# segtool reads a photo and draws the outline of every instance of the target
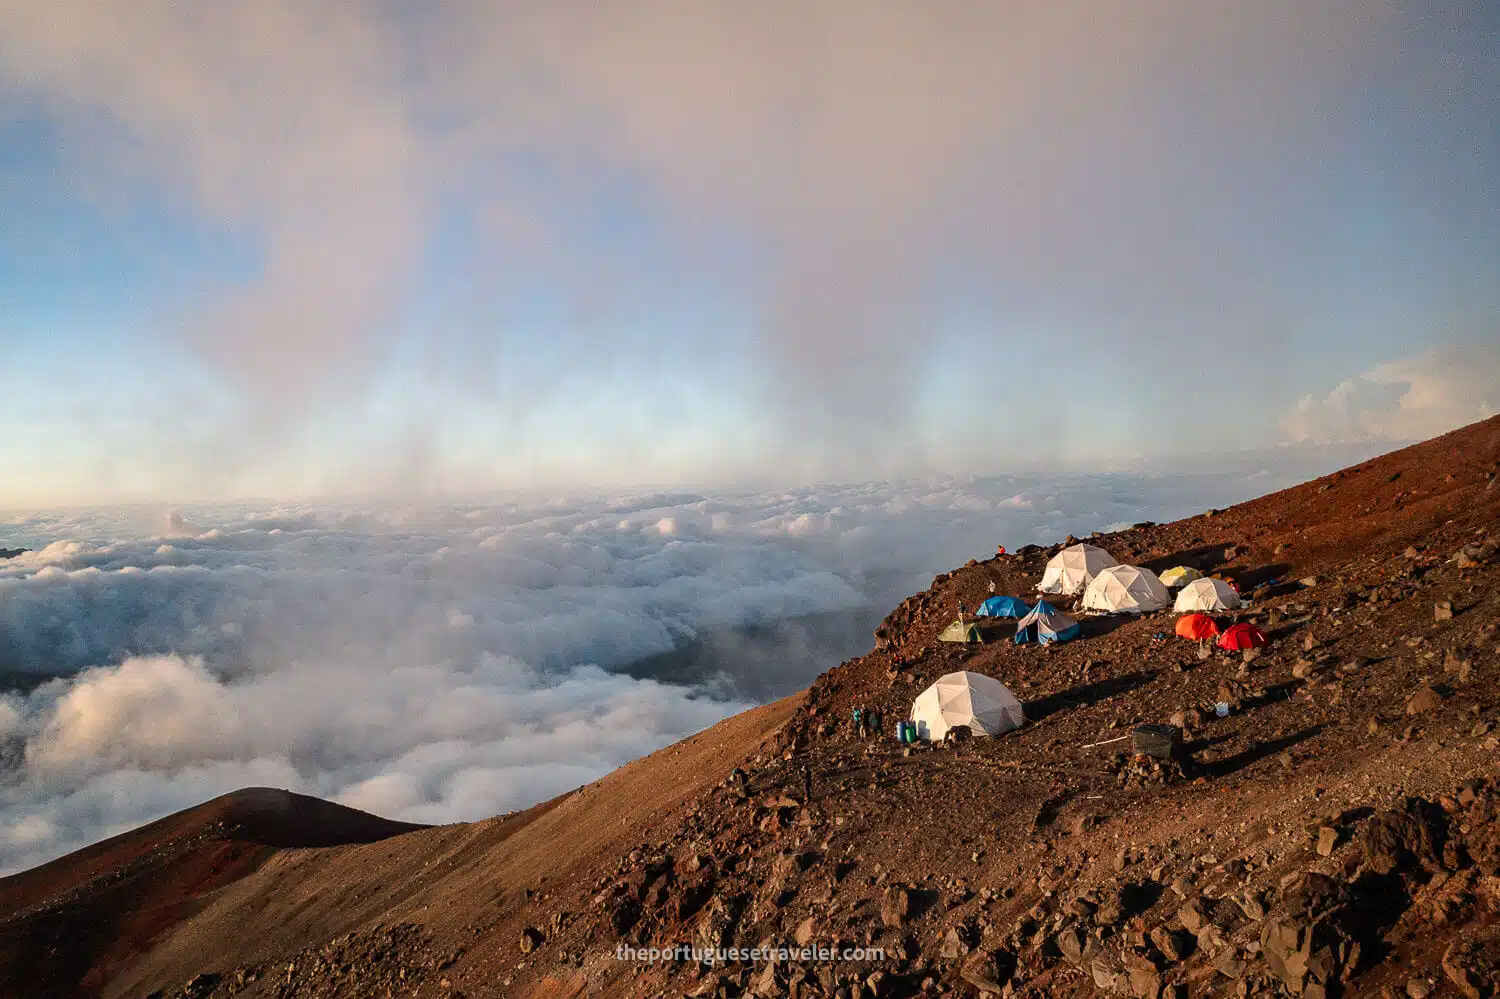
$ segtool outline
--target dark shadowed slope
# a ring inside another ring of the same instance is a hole
[[[0,995],[69,995],[107,982],[114,963],[190,912],[216,891],[253,870],[279,850],[372,842],[425,827],[386,819],[320,799],[271,788],[245,788],[75,852],[27,872],[0,879]]]

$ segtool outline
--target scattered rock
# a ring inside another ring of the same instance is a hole
[[[1322,826],[1318,832],[1316,851],[1319,856],[1326,857],[1331,856],[1338,843],[1339,835],[1337,829],[1329,826]]]
[[[1267,911],[1261,895],[1256,892],[1248,891],[1243,894],[1235,897],[1235,901],[1246,917],[1252,921],[1258,922],[1264,918]]]
[[[903,886],[895,885],[888,888],[882,902],[881,913],[883,925],[893,928],[901,928],[905,926],[911,914],[912,902],[910,892]]]
[[[972,934],[965,926],[954,926],[944,935],[940,951],[941,956],[948,959],[955,959],[969,953],[973,945]]]
[[[1003,992],[1006,985],[1012,977],[1017,963],[1014,955],[1004,950],[975,953],[965,962],[960,971],[961,978],[981,991],[997,993]]]
[[[817,922],[815,917],[809,916],[798,924],[794,934],[794,938],[799,947],[807,947],[817,936]]]
[[[1235,948],[1229,948],[1218,954],[1213,963],[1215,970],[1226,977],[1237,980],[1243,977],[1245,972],[1245,963]]]
[[[1435,689],[1429,685],[1424,685],[1411,695],[1405,706],[1405,713],[1410,716],[1428,713],[1439,708],[1443,699],[1442,695]]]
[[[1180,930],[1171,929],[1165,926],[1160,926],[1150,932],[1150,939],[1152,943],[1168,961],[1175,963],[1182,961],[1196,948],[1196,938]]]
[[[1500,933],[1491,928],[1478,937],[1456,940],[1445,951],[1441,963],[1444,974],[1467,999],[1490,999],[1500,988]]]
[[[1446,600],[1435,603],[1434,608],[1434,621],[1445,621],[1453,619],[1453,610],[1451,601]]]
[[[534,927],[528,926],[521,931],[519,942],[519,948],[522,954],[529,954],[536,950],[544,941],[544,937],[540,930]]]
[[[1185,903],[1177,912],[1177,918],[1180,923],[1187,931],[1196,935],[1203,927],[1207,920],[1201,904],[1196,898]]]
[[[1308,995],[1307,989],[1316,986],[1325,994],[1358,966],[1362,946],[1353,931],[1359,920],[1358,908],[1346,886],[1340,880],[1308,872],[1290,889],[1284,909],[1263,923],[1259,939],[1267,967],[1293,994]]]
[[[1399,873],[1416,867],[1436,868],[1440,854],[1432,818],[1426,814],[1422,804],[1413,800],[1402,810],[1390,810],[1376,814],[1360,826],[1359,841],[1364,863],[1377,874]]]
[[[1081,931],[1075,927],[1069,927],[1064,929],[1055,936],[1054,942],[1064,959],[1076,966],[1081,966],[1084,960],[1085,946],[1086,939]]]

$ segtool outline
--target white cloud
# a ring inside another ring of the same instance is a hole
[[[1478,343],[1429,351],[1421,355],[1381,365],[1337,385],[1322,399],[1306,395],[1280,420],[1284,433],[1293,441],[1335,442],[1364,439],[1387,441],[1422,440],[1500,413],[1500,343]]]
[[[180,516],[213,529],[161,543],[159,517],[140,509],[24,515],[0,523],[8,542],[37,550],[0,564],[0,668],[62,674],[27,694],[0,696],[0,871],[31,865],[112,832],[246,784],[277,784],[401,818],[433,822],[481,818],[579,785],[747,705],[797,689],[840,657],[864,652],[876,621],[897,601],[968,558],[1120,522],[1168,519],[1296,481],[1307,470],[1277,466],[1271,478],[1247,478],[1266,466],[1261,455],[1245,469],[1190,477],[994,478],[851,485],[781,491],[554,499],[516,496],[480,505],[378,509],[319,506],[266,510],[236,506],[194,508]],[[643,663],[667,653],[681,658],[670,683],[647,675]],[[772,639],[751,639],[733,630],[751,624],[779,628]],[[694,638],[710,643],[711,654],[683,657],[681,646]]]
[[[241,715],[233,710],[224,690],[199,662],[171,655],[128,659],[118,667],[85,670],[52,705],[41,733],[26,748],[27,768],[44,777],[61,771],[105,770],[123,767],[168,768],[194,761],[230,757],[240,740]]]

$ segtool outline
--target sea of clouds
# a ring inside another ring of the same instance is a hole
[[[0,872],[18,870],[242,785],[274,785],[316,794],[392,817],[429,822],[471,820],[522,807],[582,784],[743,708],[799,689],[831,664],[869,649],[871,629],[898,600],[968,558],[1146,519],[1166,520],[1269,491],[1314,473],[1304,461],[1195,474],[968,479],[786,490],[507,498],[465,505],[240,505],[164,511],[142,508],[0,515],[0,545],[34,550],[0,563],[0,665],[12,682],[0,698]],[[712,635],[711,655],[672,659]]]

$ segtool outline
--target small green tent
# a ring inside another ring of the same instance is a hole
[[[958,643],[982,643],[983,639],[979,627],[972,623],[966,623],[961,620],[956,620],[944,629],[938,636],[940,641]]]

